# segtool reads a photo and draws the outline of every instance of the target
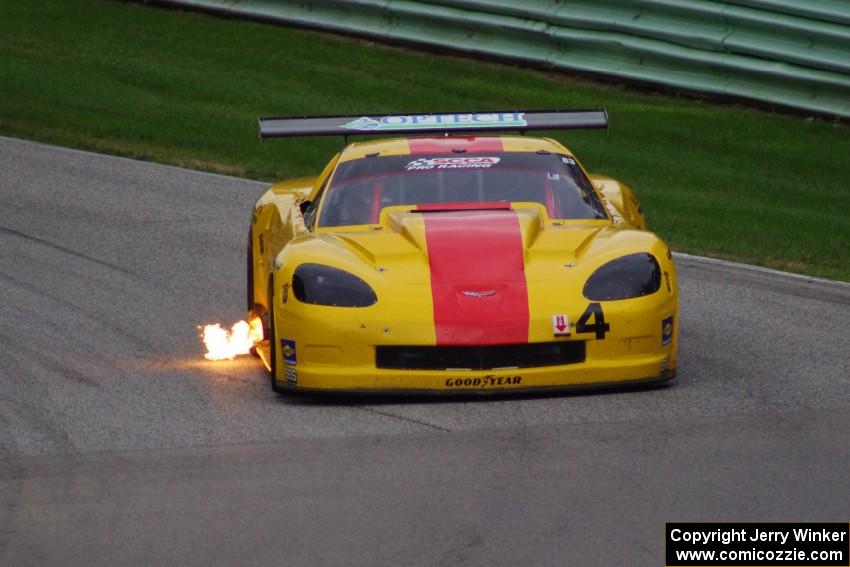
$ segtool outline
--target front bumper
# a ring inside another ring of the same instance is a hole
[[[634,356],[617,360],[600,360],[557,366],[486,370],[404,370],[369,367],[352,367],[346,368],[298,362],[294,365],[282,364],[277,373],[277,386],[285,389],[308,392],[365,393],[398,393],[417,394],[426,393],[491,394],[615,387],[637,384],[649,384],[667,381],[675,377],[675,368],[670,367],[669,353],[663,352],[640,356]],[[268,348],[259,348],[258,352],[268,368]]]
[[[589,308],[586,299],[568,300],[553,293],[530,295],[532,299],[527,345],[584,342],[584,355],[567,361],[568,356],[555,362],[526,361],[508,356],[489,360],[492,366],[459,363],[455,358],[441,368],[397,365],[391,368],[381,364],[376,355],[376,346],[402,348],[434,348],[437,344],[431,303],[419,304],[410,299],[431,296],[408,289],[397,297],[384,293],[382,303],[366,308],[349,309],[303,304],[291,298],[281,302],[282,292],[276,292],[277,369],[276,373],[278,387],[311,392],[424,393],[500,393],[595,388],[665,381],[675,376],[677,344],[677,297],[674,287],[669,293],[661,292],[640,298],[602,303],[606,331],[601,338],[592,332],[578,328],[577,323]],[[571,324],[572,334],[568,337],[553,337],[552,313],[565,313]]]
[[[661,375],[654,377],[632,380],[624,380],[609,382],[595,382],[565,385],[499,388],[482,389],[473,387],[468,388],[436,389],[413,389],[409,388],[399,389],[386,388],[374,389],[350,389],[316,388],[300,386],[290,383],[278,383],[279,388],[294,393],[300,393],[314,395],[364,395],[368,396],[391,395],[426,396],[491,396],[579,392],[584,391],[599,391],[658,386],[672,383],[676,375],[675,370],[669,370]]]

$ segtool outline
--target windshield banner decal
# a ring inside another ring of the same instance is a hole
[[[433,158],[419,158],[407,164],[404,169],[409,171],[414,170],[451,169],[488,168],[500,162],[500,158],[496,157],[435,157]]]

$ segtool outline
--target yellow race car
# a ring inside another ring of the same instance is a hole
[[[269,369],[273,391],[416,392],[494,393],[666,381],[676,371],[678,290],[674,264],[668,245],[646,229],[642,209],[629,187],[611,178],[587,173],[574,155],[556,140],[491,132],[608,127],[605,110],[585,110],[260,118],[261,137],[402,134],[406,137],[357,142],[346,145],[317,176],[274,183],[254,205],[248,241],[247,292],[249,319],[262,322],[265,339],[255,349]]]

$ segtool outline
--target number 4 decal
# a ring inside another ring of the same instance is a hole
[[[605,322],[602,309],[600,303],[591,303],[576,323],[576,333],[595,333],[597,339],[604,339],[606,334],[610,329],[610,325]],[[592,315],[594,318],[594,324],[588,324],[588,322]]]

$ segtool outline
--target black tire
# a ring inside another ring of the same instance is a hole
[[[254,300],[254,281],[253,258],[253,249],[252,228],[249,226],[246,254],[247,261],[246,278],[247,313],[249,322],[251,318],[259,316],[257,312]],[[255,347],[250,348],[250,354],[255,357],[259,357]],[[264,324],[263,331],[263,339],[268,336],[267,330]]]
[[[252,228],[249,227],[247,245],[247,251],[246,255],[247,259],[246,282],[247,311],[249,315],[254,313],[254,290],[253,255],[253,249]]]
[[[269,337],[268,318],[267,310],[260,304],[256,302],[254,291],[254,277],[252,228],[249,228],[247,250],[246,288],[247,310],[249,320],[253,317],[257,317],[261,319],[264,339]]]
[[[282,394],[286,391],[278,386],[275,374],[277,367],[277,341],[275,329],[274,304],[274,288],[273,277],[270,277],[269,283],[268,300],[269,305],[268,310],[268,315],[270,359],[271,370],[269,372],[271,387],[274,392],[278,394]]]

